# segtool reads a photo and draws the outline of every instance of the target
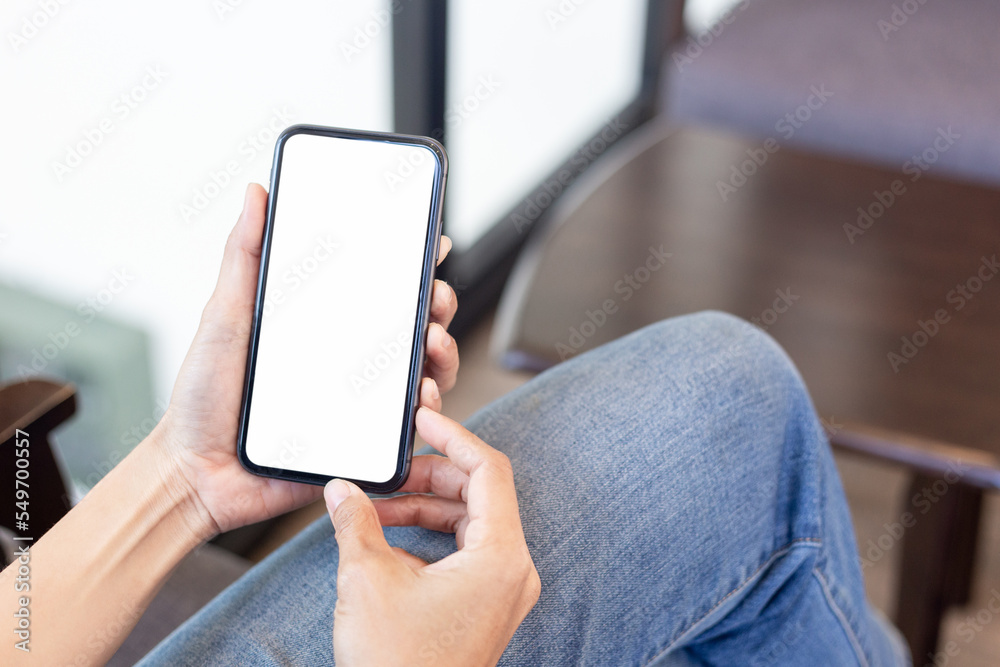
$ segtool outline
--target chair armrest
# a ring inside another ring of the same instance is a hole
[[[0,469],[7,478],[0,481],[0,525],[9,529],[16,535],[29,536],[37,540],[69,510],[70,504],[63,476],[55,457],[49,438],[50,432],[74,414],[76,409],[75,388],[72,384],[53,380],[29,379],[0,386]],[[29,454],[25,482],[27,486],[17,484],[15,441],[27,437]],[[16,492],[19,488],[28,490],[28,515],[27,528],[17,525],[15,514]]]

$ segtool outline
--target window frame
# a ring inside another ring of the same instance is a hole
[[[445,127],[448,11],[448,0],[396,0],[393,4],[393,96],[394,128],[396,132],[431,136],[447,146]],[[525,218],[523,210],[528,201],[537,204],[546,184],[562,174],[562,182],[569,186],[597,160],[574,159],[584,154],[582,149],[568,157],[536,185],[531,192],[497,220],[467,249],[453,252],[439,268],[438,276],[453,286],[461,299],[461,306],[451,326],[452,333],[458,338],[469,332],[497,303],[520,253],[530,238],[543,226],[559,196],[547,198],[552,201],[533,218]],[[627,128],[606,143],[610,147],[654,117],[657,110],[663,59],[670,43],[683,34],[683,2],[679,0],[647,0],[640,92],[616,116]],[[601,136],[603,125],[583,145],[587,145]],[[444,234],[448,231],[447,217],[444,222]]]

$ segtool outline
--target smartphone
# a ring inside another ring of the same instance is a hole
[[[245,468],[256,475],[321,485],[336,477],[351,480],[369,492],[388,493],[402,485],[409,472],[434,275],[440,246],[441,220],[448,161],[443,147],[430,138],[296,124],[283,131],[276,141],[239,426],[238,457]]]

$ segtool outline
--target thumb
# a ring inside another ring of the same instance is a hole
[[[227,240],[220,272],[210,305],[220,310],[221,314],[247,321],[251,317],[255,300],[268,194],[260,185],[252,183],[247,188],[242,212]]]
[[[340,562],[341,566],[351,562],[363,562],[375,556],[393,554],[386,540],[373,503],[361,489],[354,484],[340,479],[333,479],[326,485],[324,495],[334,528],[340,552]]]

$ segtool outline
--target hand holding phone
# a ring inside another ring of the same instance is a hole
[[[443,149],[431,139],[300,125],[289,128],[277,140],[247,365],[238,444],[239,461],[253,474],[320,485],[335,477],[350,479],[366,490],[389,493],[405,481],[412,452],[413,420],[419,399],[434,273],[439,247],[442,204],[447,163]]]
[[[228,238],[215,290],[204,309],[198,329],[178,375],[167,412],[149,437],[164,454],[180,464],[178,474],[170,476],[180,495],[189,495],[193,503],[190,529],[204,538],[285,513],[320,498],[323,488],[248,474],[238,460],[236,444],[248,346],[256,295],[268,194],[259,184],[249,184],[242,211]],[[426,370],[420,403],[439,411],[441,401],[430,389],[439,386],[442,394],[454,384],[459,361],[458,349],[446,330],[457,308],[456,294],[446,283],[435,281],[432,294]],[[443,236],[439,259],[444,258],[452,244]],[[359,320],[361,314],[353,313],[350,319]]]

